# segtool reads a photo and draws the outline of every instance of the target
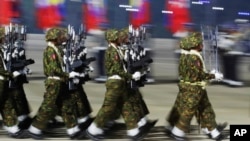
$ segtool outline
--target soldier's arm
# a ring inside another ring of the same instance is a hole
[[[65,78],[68,78],[68,74],[64,72],[63,72],[60,62],[59,58],[55,51],[51,48],[47,48],[45,51],[44,56],[44,61],[43,59],[44,65],[44,71],[46,76],[57,76]]]
[[[121,60],[117,52],[116,51],[114,52],[109,52],[111,53],[107,52],[105,54],[105,65],[107,73],[108,76],[117,75],[118,75],[123,78],[127,79],[131,79],[132,77],[132,75],[124,71],[121,61]]]
[[[197,78],[199,81],[208,80],[215,78],[214,74],[211,74],[204,71],[203,67],[204,63],[203,65],[202,61],[198,56],[194,55],[192,57],[193,62],[192,60],[193,64],[192,65],[193,70],[192,70],[195,74],[199,74],[197,76],[199,77]]]

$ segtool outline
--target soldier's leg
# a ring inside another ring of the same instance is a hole
[[[14,88],[10,89],[10,93],[12,96],[17,115],[18,115],[19,127],[23,129],[27,129],[30,125],[32,121],[32,119],[29,114],[30,114],[31,111],[30,110],[29,104],[24,90],[23,85],[20,85],[16,87],[18,88]]]
[[[170,129],[174,126],[179,119],[180,115],[180,107],[181,109],[180,102],[181,95],[184,91],[185,93],[185,86],[183,87],[184,86],[179,86],[179,91],[176,98],[175,102],[168,116],[167,116],[166,120],[169,124],[171,126]],[[167,128],[169,128],[168,126]]]
[[[8,93],[3,97],[3,105],[1,109],[1,113],[3,121],[4,129],[7,130],[8,133],[10,137],[17,138],[22,138],[26,137],[25,134],[22,129],[21,130],[18,126],[17,116],[13,102],[13,100],[10,95],[9,96]]]
[[[206,90],[203,91],[203,96],[201,100],[200,106],[199,107],[199,111],[200,121],[201,127],[204,132],[204,133],[209,134],[209,132],[207,131],[214,129],[216,126],[217,128],[217,122],[216,124],[215,118],[216,116],[211,104],[208,98]]]
[[[4,95],[7,95],[5,94],[7,86],[7,85],[5,81],[0,80],[0,109],[2,109],[4,99]]]
[[[67,89],[64,89],[60,94],[58,100],[58,102],[61,102],[61,107],[59,107],[61,110],[62,118],[65,124],[67,129],[67,133],[71,139],[81,138],[84,134],[79,134],[81,133],[81,129],[78,126],[77,120],[77,116],[76,109],[77,107],[74,101],[75,100],[71,94]]]
[[[51,79],[46,79],[45,82],[45,88],[46,90],[43,97],[44,98],[39,108],[37,113],[34,118],[31,125],[28,130],[31,137],[35,139],[42,139],[44,138],[42,130],[43,132],[47,127],[48,121],[52,119],[56,116],[58,112],[57,100],[63,86],[61,82],[57,80]]]
[[[179,100],[180,104],[180,115],[179,119],[175,125],[175,126],[172,131],[172,132],[174,131],[181,130],[183,135],[184,135],[184,132],[187,132],[189,128],[191,120],[195,113],[198,109],[199,104],[202,96],[201,93],[202,90],[201,89],[199,86],[191,86],[193,87],[186,90],[188,91],[183,92]],[[175,134],[174,132],[173,134]]]
[[[227,123],[228,122],[225,122],[221,124],[217,124],[216,121],[216,116],[211,104],[208,97],[207,92],[205,89],[203,92],[203,96],[201,100],[200,106],[200,110],[201,126],[203,130],[202,131],[206,134],[207,134],[209,138],[211,138],[215,140],[221,140],[227,138],[227,136],[230,134],[226,133],[221,133],[222,129],[223,131],[225,127],[226,129]]]
[[[137,122],[141,119],[137,112],[138,112],[138,110],[142,111],[142,108],[138,109],[135,108],[135,103],[132,103],[129,97],[124,97],[124,103],[122,107],[122,116],[124,119],[127,129],[127,136],[133,140],[141,140],[147,135],[150,130],[154,126],[156,122],[153,123],[153,124],[146,121],[144,122],[146,123],[141,125]]]
[[[41,130],[47,129],[46,128],[46,126],[49,120],[53,118],[57,113],[57,108],[56,102],[58,97],[61,92],[62,86],[61,82],[60,82],[56,80],[48,79],[46,80],[45,81],[45,85],[46,91],[44,94],[44,99],[41,104],[35,117],[33,120],[31,127],[32,126],[33,126]]]
[[[77,98],[77,109],[79,116],[77,117],[83,117],[90,116],[90,115],[92,111],[92,109],[90,103],[86,94],[84,90],[83,86],[78,86],[77,90],[77,94],[75,98]]]
[[[107,123],[113,119],[113,115],[117,108],[118,104],[119,100],[123,99],[123,92],[125,91],[124,87],[125,82],[121,80],[111,79],[110,79],[106,81],[106,90],[103,104],[101,108],[98,112],[96,116],[94,121],[92,123],[88,128],[87,131],[87,135],[91,138],[103,138],[104,134],[104,130]],[[124,102],[122,101],[121,101],[122,103]]]
[[[93,119],[90,114],[91,114],[92,110],[92,109],[86,94],[82,86],[83,85],[79,85],[77,89],[70,92],[73,97],[73,101],[74,101],[76,105],[75,107],[77,115],[79,127],[84,130],[90,125],[93,120]]]

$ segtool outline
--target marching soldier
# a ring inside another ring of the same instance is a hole
[[[4,58],[4,51],[6,47],[5,40],[5,27],[0,27],[0,44],[1,48],[0,59],[0,102],[0,111],[3,119],[4,129],[7,130],[8,133],[10,137],[17,138],[22,138],[26,137],[24,130],[21,130],[18,126],[17,115],[16,110],[14,104],[14,99],[8,94],[9,80],[11,78],[13,79],[21,75],[21,73],[17,71],[11,72],[8,71],[6,67],[6,64]]]
[[[127,128],[127,136],[133,140],[141,140],[146,136],[149,131],[151,127],[147,126],[142,128],[138,128],[137,122],[138,120],[134,112],[130,109],[131,105],[128,101],[128,96],[126,88],[127,81],[132,79],[139,80],[141,75],[137,72],[131,75],[125,71],[125,65],[123,62],[123,55],[124,55],[118,47],[118,30],[114,29],[111,29],[106,31],[105,35],[107,40],[110,44],[105,53],[105,67],[108,78],[106,82],[106,90],[104,102],[101,108],[98,112],[94,121],[88,128],[86,132],[89,137],[94,140],[99,140],[103,139],[105,134],[104,130],[106,123],[112,119],[114,114],[117,110],[117,106],[122,105],[121,112]]]
[[[178,121],[180,117],[181,109],[181,95],[186,92],[185,86],[184,88],[181,84],[178,84],[179,90],[179,91],[174,104],[169,114],[166,119],[169,125],[166,126],[166,133],[169,134],[169,132],[174,126]],[[184,66],[185,64],[185,60],[187,60],[190,54],[190,50],[192,50],[185,44],[186,40],[184,39],[180,41],[180,46],[181,52],[180,50],[179,65],[179,71],[181,71],[183,65]],[[199,109],[195,112],[194,116],[195,116],[198,123],[201,124],[203,123],[200,118],[200,109]],[[228,122],[223,122],[225,123],[220,123],[217,125],[217,129],[220,131],[224,130],[225,127],[226,129],[227,123]],[[201,127],[204,133],[208,135],[210,138],[209,132],[208,134],[206,127],[205,129],[205,125],[201,125]],[[210,110],[212,110],[211,114],[214,114],[215,117],[215,114],[213,110],[213,109]],[[192,33],[191,31],[190,33]]]
[[[148,120],[147,116],[149,113],[148,107],[147,106],[143,98],[142,94],[139,89],[139,87],[137,88],[131,88],[129,84],[128,86],[128,93],[130,96],[129,95],[129,100],[132,104],[136,114],[138,114],[137,117],[139,118],[138,122],[138,126],[140,127],[145,125],[147,124],[151,124],[151,126],[154,126],[156,124],[157,120]],[[120,30],[119,35],[120,45],[121,47],[126,53],[131,51],[133,50],[129,50],[128,45],[130,41],[129,40],[129,32],[128,28],[123,28],[125,29]],[[140,70],[142,74],[146,75],[145,71],[148,71],[146,70]],[[126,56],[124,59],[125,63],[128,59],[126,55],[124,55]],[[140,53],[137,53],[137,55],[140,55]],[[131,53],[130,55],[132,55]],[[137,58],[136,56],[135,58]]]
[[[74,108],[74,104],[72,101],[72,96],[68,92],[66,83],[70,78],[74,78],[80,74],[74,71],[67,73],[64,71],[63,60],[63,52],[61,47],[65,42],[68,36],[59,28],[50,28],[47,32],[45,37],[48,45],[44,51],[43,63],[44,65],[44,73],[46,77],[45,84],[46,91],[44,94],[44,99],[31,125],[28,130],[31,137],[35,139],[40,139],[44,138],[43,133],[49,120],[53,118],[58,112],[60,110],[62,117],[67,129],[67,133],[71,139],[81,138],[83,136],[82,132],[78,126],[76,113]]]
[[[84,82],[90,80],[89,73],[91,71],[93,71],[93,68],[87,64],[86,65],[88,66],[80,66],[76,68],[73,70],[79,73],[79,77],[75,78],[74,79],[74,84],[76,87],[75,89],[69,90],[70,95],[74,96],[73,97],[73,101],[75,102],[75,107],[77,115],[79,127],[82,129],[80,130],[86,130],[88,126],[92,123],[93,119],[92,115],[91,117],[92,109],[86,93],[83,86]],[[64,57],[64,63],[66,66],[66,62],[65,60],[68,59],[65,55],[67,51],[72,50],[69,52],[73,53],[71,55],[74,61],[78,61],[79,60],[83,62],[85,62],[87,58],[87,49],[83,44],[85,37],[79,37],[82,35],[78,35],[77,38],[78,46],[72,47],[74,46],[70,46],[68,49],[70,50],[65,49]],[[67,33],[67,29],[62,29],[63,31]],[[84,32],[85,31],[80,31],[83,32],[82,34],[84,34]],[[81,36],[85,36],[87,35],[83,35]]]
[[[24,88],[24,83],[28,83],[27,76],[29,74],[31,74],[31,70],[26,66],[34,63],[34,59],[26,59],[26,56],[24,46],[24,42],[26,39],[26,31],[25,26],[17,24],[15,24],[12,28],[14,29],[16,33],[14,35],[14,43],[12,48],[11,46],[11,50],[5,49],[6,54],[10,53],[12,58],[11,59],[12,63],[16,62],[21,64],[21,62],[25,62],[25,65],[19,68],[17,68],[17,70],[23,73],[19,76],[18,76],[13,86],[10,86],[9,90],[8,91],[12,98],[13,98],[14,104],[15,109],[18,116],[19,126],[22,129],[27,129],[30,125],[32,121],[32,119],[30,116],[31,111],[29,105]],[[6,56],[5,61],[8,61],[8,56],[7,58]]]
[[[178,120],[171,131],[171,137],[178,140],[186,140],[185,133],[188,129],[188,127],[194,114],[198,111],[200,112],[201,123],[202,129],[207,130],[207,134],[209,134],[213,140],[222,140],[227,138],[228,134],[221,133],[217,128],[217,124],[215,120],[215,115],[210,102],[207,95],[205,87],[206,87],[206,80],[214,79],[219,80],[223,78],[222,74],[215,70],[214,70],[207,74],[203,59],[200,53],[203,47],[202,44],[203,39],[200,33],[193,32],[187,37],[182,40],[181,45],[186,47],[190,49],[189,54],[182,60],[180,60],[179,67],[179,76],[180,80],[179,85],[179,89],[182,89],[182,95],[178,96],[179,102],[179,107],[176,109],[180,109],[179,116]]]

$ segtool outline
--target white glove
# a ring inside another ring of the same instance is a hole
[[[147,72],[150,72],[151,70],[151,68],[149,67],[147,67]]]
[[[5,57],[7,62],[8,61],[11,59],[11,53],[7,53]]]
[[[94,71],[94,68],[91,66],[89,66],[89,71],[92,72]]]
[[[16,78],[18,76],[22,74],[18,71],[15,71],[12,73],[14,78]]]
[[[215,75],[215,80],[221,81],[223,78],[223,74],[217,70],[216,69],[212,69],[210,72],[210,73]]]
[[[23,51],[25,50],[21,50],[19,53],[19,56],[23,56],[25,52]]]
[[[124,54],[125,54],[124,57],[124,61],[126,61],[127,63],[128,58],[128,54],[129,50],[126,50]]]
[[[217,72],[213,75],[215,75],[215,79],[219,81],[221,81],[223,78],[223,74],[219,72]]]
[[[81,73],[80,72],[79,77],[83,77],[81,78],[85,77],[85,73]]]
[[[219,72],[215,69],[213,69],[209,72],[212,74],[216,74],[214,73]]]
[[[74,84],[78,84],[80,82],[79,78],[73,78],[73,82]]]
[[[78,76],[81,75],[77,72],[72,71],[72,72],[69,73],[69,78],[73,78]]]
[[[12,58],[17,58],[18,56],[18,50],[19,49],[15,48],[12,54]]]
[[[22,70],[22,74],[28,75],[26,74],[32,74],[32,73],[31,69],[30,69],[26,67]]]
[[[140,80],[141,74],[138,70],[137,72],[136,72],[132,75],[132,79],[137,80],[135,81]]]

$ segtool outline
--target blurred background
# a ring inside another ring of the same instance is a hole
[[[46,46],[43,36],[47,29],[56,26],[66,26],[69,24],[77,28],[82,24],[85,25],[88,35],[85,46],[90,47],[90,55],[94,55],[99,59],[94,63],[96,70],[93,74],[97,82],[105,81],[105,73],[103,69],[103,55],[106,43],[103,34],[106,28],[120,28],[127,27],[130,23],[135,27],[143,26],[147,27],[148,39],[144,43],[144,45],[154,58],[154,62],[152,66],[152,71],[150,77],[150,82],[170,80],[177,80],[178,48],[178,40],[183,37],[191,30],[195,30],[202,31],[208,35],[210,31],[217,34],[212,38],[216,37],[216,45],[218,48],[218,61],[225,78],[223,82],[231,86],[243,86],[250,80],[249,75],[250,65],[249,61],[250,45],[249,18],[250,20],[250,6],[246,0],[176,0],[0,0],[0,25],[8,25],[10,22],[20,24],[26,25],[28,34],[27,49],[35,49]],[[207,47],[216,46],[210,42],[211,38],[205,38]]]
[[[29,33],[43,33],[42,29],[50,26],[71,24],[78,27],[82,23],[84,23],[93,26],[94,22],[100,22],[99,26],[102,27],[118,28],[128,26],[129,23],[148,24],[152,27],[152,32],[151,30],[152,37],[159,38],[168,38],[172,35],[171,30],[167,28],[172,25],[171,18],[179,17],[179,25],[182,22],[191,22],[196,24],[215,25],[227,23],[233,23],[237,19],[245,19],[249,20],[250,16],[250,6],[246,0],[234,0],[230,1],[224,0],[1,0],[0,9],[0,23],[5,24],[13,20],[21,23],[27,25]],[[142,13],[137,15],[139,20],[135,21],[130,17],[131,13]],[[43,18],[47,18],[46,21],[52,23],[48,24],[43,23],[45,19]],[[132,10],[132,9],[141,10],[138,12]],[[93,18],[98,16],[99,20]],[[174,10],[178,8],[178,12]],[[88,18],[92,18],[90,22]],[[48,21],[53,20],[54,22]]]

